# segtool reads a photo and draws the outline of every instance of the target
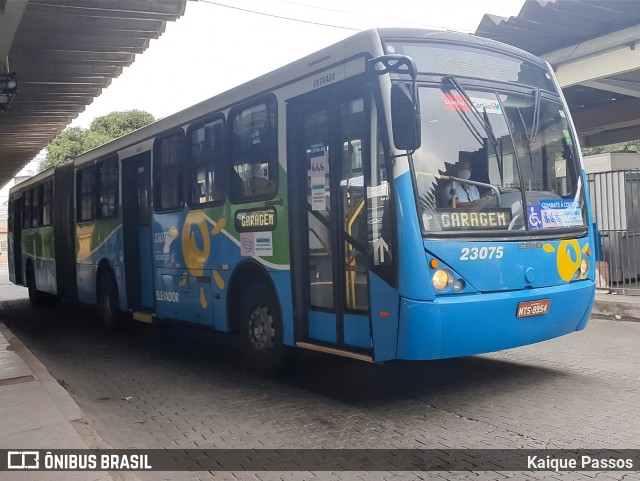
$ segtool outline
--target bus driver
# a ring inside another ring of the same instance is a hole
[[[455,196],[456,198],[455,206],[461,208],[474,206],[478,203],[480,196],[478,189],[475,185],[457,181],[453,181],[445,186],[444,196],[446,201],[446,205],[452,206],[452,197]],[[468,180],[471,176],[471,166],[470,162],[466,160],[463,160],[458,163],[455,177]]]

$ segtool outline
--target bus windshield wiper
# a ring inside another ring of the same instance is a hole
[[[533,118],[530,132],[529,137],[529,143],[533,143],[536,138],[539,126],[540,106],[540,88],[535,88],[535,102],[533,114]]]
[[[493,145],[497,156],[497,145],[498,143],[495,134],[491,125],[486,118],[481,115],[477,108],[473,103],[463,87],[462,87],[454,76],[448,75],[443,78],[443,82],[448,82],[455,89],[457,93],[463,97],[477,121],[480,123],[488,138]]]

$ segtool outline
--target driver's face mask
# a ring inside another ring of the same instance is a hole
[[[460,170],[458,173],[458,177],[459,177],[466,180],[470,179],[471,175],[471,171],[467,169],[463,170]]]

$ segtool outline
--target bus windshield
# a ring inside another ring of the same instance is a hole
[[[423,234],[495,231],[526,231],[539,234],[553,230],[583,228],[586,224],[586,209],[577,153],[564,107],[559,99],[531,88],[516,92],[494,88],[464,87],[461,81],[444,77],[440,85],[420,88],[422,120],[422,147],[413,154],[414,170]]]

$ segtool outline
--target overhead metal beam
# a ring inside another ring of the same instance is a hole
[[[555,71],[559,82],[563,88],[578,84],[584,85],[588,82],[637,70],[640,63],[640,24],[631,27],[544,54],[542,57],[551,64]],[[635,49],[637,43],[639,48]]]
[[[598,80],[595,80],[583,82],[581,84],[588,87],[595,88],[617,94],[635,97],[640,97],[640,82],[630,80],[612,79],[602,79]]]
[[[631,45],[640,42],[640,25],[634,25],[634,26],[572,45],[550,52],[542,54],[542,57],[554,66],[587,57],[591,57],[597,54],[618,48],[624,45]]]
[[[577,60],[564,62],[553,66],[559,82],[563,88],[593,80],[613,76],[632,71],[637,70],[640,65],[640,49],[630,45],[622,45],[609,51],[591,55]]]
[[[612,144],[624,142],[632,140],[640,139],[640,125],[626,128],[590,134],[584,134],[580,135],[580,145],[583,147],[592,147]]]
[[[5,61],[7,58],[16,33],[20,24],[29,0],[7,0],[3,12],[0,13],[2,27],[0,30],[0,73],[6,70]]]
[[[172,1],[142,0],[131,1],[127,0],[73,0],[30,0],[31,4],[29,8],[30,12],[49,14],[65,14],[77,16],[96,16],[110,18],[137,19],[147,19],[167,21],[171,21],[182,15],[184,11],[184,3]]]
[[[159,32],[164,32],[164,21],[155,19],[141,18],[136,19],[98,16],[84,16],[82,25],[77,26],[77,15],[59,12],[54,14],[35,11],[26,11],[23,17],[32,27],[40,32],[55,32],[69,34],[70,30],[83,34],[95,35],[97,31],[124,36],[132,36],[140,38],[156,38]]]
[[[615,102],[607,105],[588,108],[572,112],[572,117],[578,131],[584,134],[588,134],[599,133],[604,131],[632,127],[630,126],[640,125],[640,117],[637,112],[640,112],[640,99],[632,99],[628,100]]]

